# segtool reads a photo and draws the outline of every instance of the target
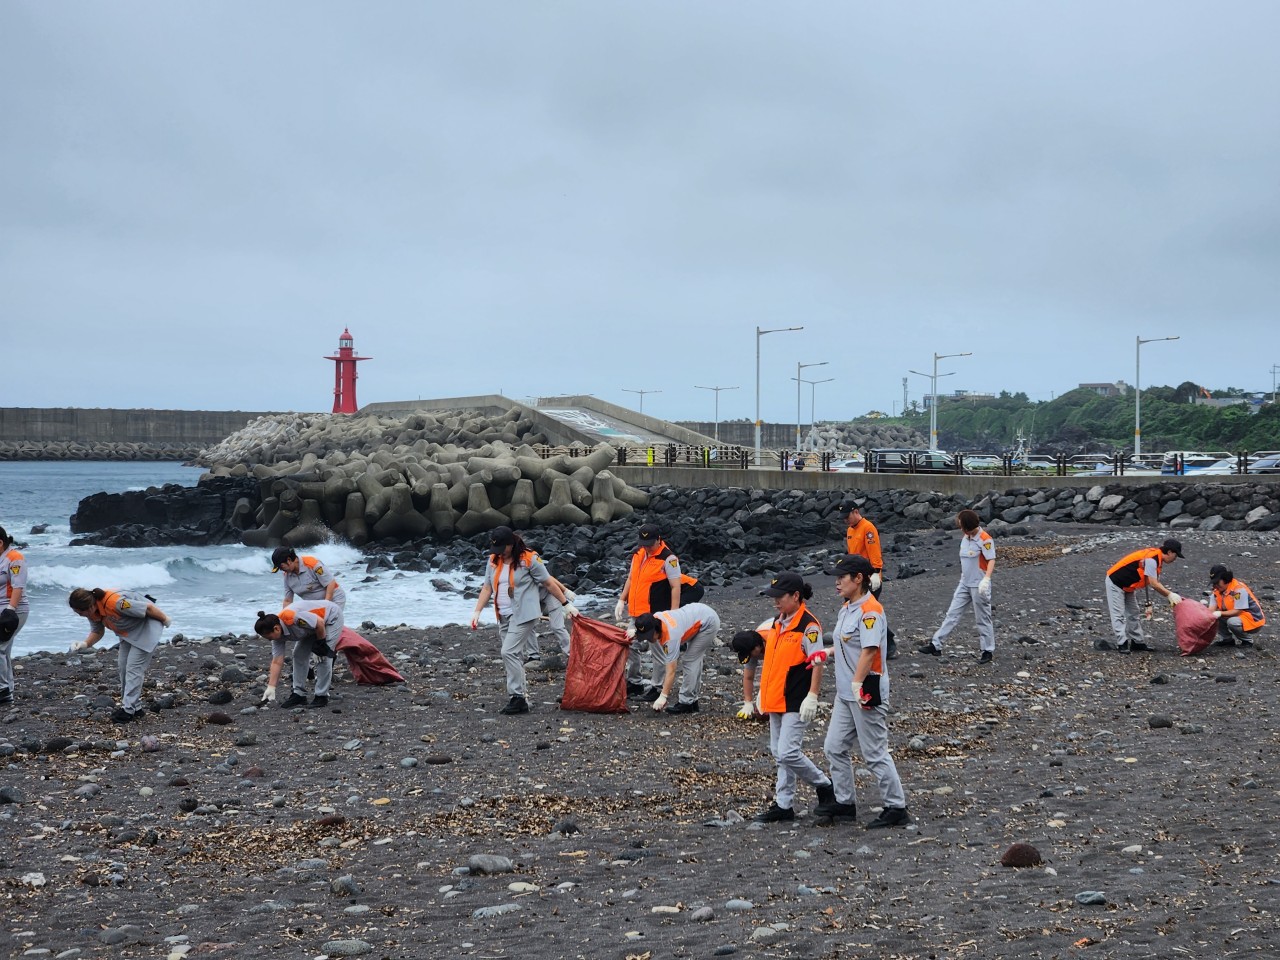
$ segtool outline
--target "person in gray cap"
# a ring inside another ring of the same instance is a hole
[[[571,617],[578,616],[578,611],[567,598],[559,584],[550,574],[540,556],[529,548],[510,527],[499,526],[490,533],[491,554],[487,560],[483,583],[470,624],[473,630],[477,629],[482,612],[491,600],[501,640],[501,653],[506,675],[506,687],[511,699],[500,712],[504,714],[523,714],[529,711],[524,660],[530,636],[534,631],[542,612],[539,586],[544,586],[548,593],[564,607],[565,614]]]
[[[1174,606],[1182,600],[1181,596],[1169,590],[1159,579],[1164,565],[1183,556],[1181,542],[1170,537],[1159,547],[1144,548],[1126,555],[1109,568],[1104,582],[1105,596],[1116,641],[1115,646],[1104,639],[1095,640],[1094,648],[1101,650],[1117,649],[1122,652],[1151,650],[1145,641],[1136,592],[1145,588],[1148,593],[1144,611],[1148,618],[1151,614],[1151,602],[1149,598],[1151,590],[1164,597]]]
[[[824,746],[834,793],[829,802],[820,803],[814,810],[815,817],[856,818],[856,794],[851,749],[856,738],[864,763],[877,779],[883,806],[878,816],[867,824],[867,830],[905,825],[909,820],[902,783],[888,747],[888,622],[883,607],[870,591],[875,569],[865,556],[849,554],[835,565],[836,591],[844,601],[833,630],[836,691]]]

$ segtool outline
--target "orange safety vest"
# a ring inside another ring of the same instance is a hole
[[[808,657],[804,650],[805,636],[815,628],[821,637],[821,625],[802,602],[800,607],[786,624],[780,624],[776,619],[770,629],[760,631],[765,640],[765,655],[760,677],[760,703],[762,713],[777,713],[796,712],[810,689],[812,675],[807,666]]]
[[[659,625],[659,643],[665,644],[670,635],[670,628],[675,624],[668,618],[671,612],[665,611],[655,615]],[[703,620],[698,620],[679,638],[682,649],[688,641],[700,631],[703,625]]]
[[[658,548],[652,556],[648,556],[644,547],[640,548],[633,554],[629,576],[628,597],[628,613],[633,618],[652,611],[651,589],[657,584],[667,582],[666,570],[669,562],[673,560],[678,564],[678,560],[665,542],[658,540]],[[680,579],[682,587],[696,584],[697,579],[682,573]]]
[[[1265,625],[1265,617],[1257,600],[1249,587],[1238,579],[1234,579],[1222,588],[1214,587],[1215,608],[1224,612],[1224,616],[1240,616],[1242,630],[1251,631]],[[1233,594],[1242,590],[1248,595],[1248,607],[1236,608]]]
[[[1116,562],[1107,572],[1108,578],[1125,593],[1132,593],[1146,586],[1145,561],[1149,559],[1155,559],[1158,577],[1163,565],[1162,552],[1159,548],[1145,548],[1133,552]]]
[[[858,555],[866,557],[870,563],[874,572],[881,572],[883,568],[883,562],[877,528],[864,517],[856,525],[847,528],[846,539],[847,554],[852,555]]]
[[[498,604],[498,591],[500,587],[504,559],[500,557],[493,557],[494,568],[493,585],[493,603],[495,619],[501,620]],[[508,597],[513,599],[515,590],[514,575],[523,558],[515,558],[508,571]]]

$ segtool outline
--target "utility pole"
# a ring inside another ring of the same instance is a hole
[[[903,393],[902,410],[903,414],[905,417],[908,407],[908,389],[909,377],[902,377],[902,387]]]

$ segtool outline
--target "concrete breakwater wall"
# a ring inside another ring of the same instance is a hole
[[[192,459],[204,448],[218,442],[264,414],[255,412],[132,409],[38,408],[2,407],[0,411],[0,460],[155,460]]]

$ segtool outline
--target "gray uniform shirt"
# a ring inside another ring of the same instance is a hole
[[[511,601],[511,621],[518,624],[538,619],[542,611],[539,585],[547,582],[552,577],[538,554],[529,551],[513,569],[512,565],[502,561],[500,570],[493,556],[488,557],[483,585],[490,587],[495,592],[499,590],[507,591]]]

